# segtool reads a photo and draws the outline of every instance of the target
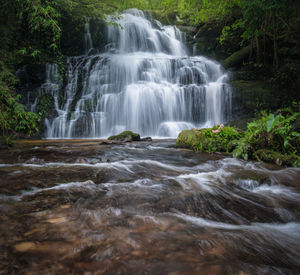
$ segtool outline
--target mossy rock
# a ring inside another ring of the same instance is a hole
[[[237,144],[237,139],[239,138],[240,134],[236,129],[232,127],[226,126],[220,129],[219,126],[214,126],[216,127],[205,129],[199,129],[185,130],[180,133],[176,141],[176,146],[182,148],[189,148],[195,151],[204,152],[232,152],[235,148]],[[216,130],[219,132],[214,132]]]
[[[296,155],[292,155],[282,154],[278,152],[271,150],[263,149],[259,149],[261,150],[257,150],[254,154],[254,156],[257,160],[266,162],[270,163],[274,163],[281,166],[283,165],[290,166],[299,166],[299,160]]]
[[[182,148],[187,148],[195,150],[197,149],[199,142],[203,137],[203,132],[202,134],[201,130],[191,129],[193,130],[185,130],[180,133],[176,140],[176,146]]]
[[[119,134],[120,135],[111,136],[107,139],[110,140],[121,141],[125,142],[136,141],[140,141],[141,139],[140,140],[140,135],[136,133],[134,133],[130,131],[125,131]]]

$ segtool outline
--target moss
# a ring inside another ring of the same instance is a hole
[[[190,130],[185,130],[181,132],[176,140],[176,146],[181,148],[185,148],[196,149],[196,148],[198,145],[199,141],[202,137],[203,135],[201,132],[201,131],[194,129]]]
[[[263,149],[259,149],[261,150],[257,150],[254,154],[254,156],[257,160],[266,162],[271,163],[275,163],[278,165],[297,166],[298,157],[296,155],[290,154],[282,154],[278,152],[271,150]]]
[[[109,140],[122,141],[126,142],[131,141],[140,141],[140,135],[136,133],[134,133],[130,131],[125,131],[119,134],[120,135],[111,136],[108,138]]]
[[[217,126],[214,128],[185,130],[180,133],[176,141],[176,146],[183,148],[189,148],[201,152],[231,152],[235,149],[237,142],[236,140],[239,138],[240,134],[235,128],[227,126],[220,128]],[[214,133],[215,130],[219,131]]]

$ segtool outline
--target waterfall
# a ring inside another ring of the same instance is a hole
[[[87,17],[86,22],[84,28],[85,29],[84,36],[84,42],[85,54],[88,54],[91,49],[93,48],[92,37],[90,31],[90,22],[89,24],[90,19],[88,18]]]
[[[108,24],[106,35],[107,42],[104,53],[88,56],[89,49],[98,47],[92,43],[88,22],[85,26],[85,33],[86,55],[67,58],[67,77],[65,86],[48,76],[43,92],[51,93],[54,98],[57,117],[46,120],[46,138],[64,138],[83,137],[87,138],[106,137],[127,130],[137,132],[144,136],[176,137],[181,130],[193,128],[208,127],[224,122],[229,118],[231,111],[231,92],[230,87],[227,83],[227,75],[218,63],[201,56],[189,56],[188,51],[184,44],[184,35],[174,26],[164,26],[159,22],[150,18],[141,11],[134,9],[123,12],[122,16],[107,18],[115,24]],[[48,64],[46,70],[49,75],[57,71],[57,66]]]

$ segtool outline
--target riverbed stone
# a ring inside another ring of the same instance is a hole
[[[119,134],[120,135],[111,136],[107,139],[110,140],[120,141],[127,142],[136,141],[140,141],[141,139],[139,134],[129,131],[125,131]]]
[[[150,137],[144,137],[146,138],[142,138],[141,141],[152,141],[152,138]]]
[[[24,242],[20,243],[14,246],[15,250],[18,252],[24,252],[35,249],[36,248],[36,244],[33,242]]]

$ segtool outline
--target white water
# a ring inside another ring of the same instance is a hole
[[[53,89],[43,91],[52,94],[55,99],[56,117],[46,121],[46,138],[63,138],[84,137],[88,138],[105,137],[125,130],[129,130],[137,132],[144,136],[176,137],[181,130],[197,127],[208,127],[224,122],[229,118],[231,111],[231,92],[230,87],[227,83],[227,76],[219,64],[202,56],[190,57],[184,44],[182,34],[175,26],[163,26],[157,21],[147,18],[142,11],[134,10],[124,11],[120,19],[110,19],[119,25],[107,25],[107,44],[105,53],[90,56],[86,55],[91,52],[92,42],[88,22],[85,26],[85,56],[71,57],[67,59],[67,83],[64,87],[52,74],[57,72],[56,65],[47,64],[47,80],[45,85]]]

